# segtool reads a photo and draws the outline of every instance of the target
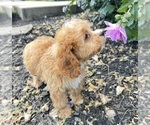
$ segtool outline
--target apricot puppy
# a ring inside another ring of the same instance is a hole
[[[98,52],[103,48],[105,42],[105,38],[101,34],[100,30],[92,31],[90,27],[92,25],[88,21],[79,19],[74,19],[69,22],[65,23],[56,33],[54,38],[46,36],[42,36],[27,44],[24,50],[23,55],[23,61],[26,68],[33,77],[33,86],[37,88],[44,82],[46,83],[50,93],[50,97],[52,100],[53,105],[58,111],[58,117],[63,118],[67,118],[71,115],[72,111],[68,103],[67,96],[67,92],[69,93],[72,100],[75,105],[78,105],[84,101],[81,94],[82,86],[84,82],[85,71],[84,70],[86,60],[90,58]]]

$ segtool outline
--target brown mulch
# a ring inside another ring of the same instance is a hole
[[[70,18],[62,16],[60,17],[47,18],[43,19],[34,21],[24,22],[20,20],[16,20],[13,22],[13,26],[17,26],[22,25],[29,23],[33,24],[32,30],[26,34],[12,36],[12,64],[13,68],[12,73],[12,98],[9,100],[12,100],[12,118],[8,118],[4,115],[10,112],[1,108],[0,112],[3,118],[6,118],[6,121],[2,121],[1,120],[2,124],[11,119],[11,122],[15,125],[53,125],[57,124],[72,125],[132,125],[138,125],[138,106],[138,85],[137,81],[138,73],[138,54],[137,50],[138,48],[138,44],[136,41],[125,44],[121,42],[116,43],[109,40],[107,40],[106,45],[102,52],[93,57],[87,62],[85,83],[83,93],[84,103],[78,107],[72,107],[74,112],[71,118],[62,120],[54,118],[53,111],[53,107],[51,101],[49,97],[49,93],[44,85],[37,90],[30,86],[31,79],[29,74],[24,67],[22,61],[22,52],[25,45],[37,37],[43,35],[54,36],[55,32],[65,20]],[[82,13],[80,14],[74,15],[74,17],[90,19],[93,15],[86,15]],[[1,103],[0,102],[0,106],[5,107],[7,104],[7,94],[3,94],[2,100],[6,100]],[[93,29],[96,29],[98,27],[95,23]],[[7,47],[4,43],[4,45],[0,45],[7,49]],[[1,37],[2,39],[6,39],[5,37]],[[0,62],[5,60],[1,60]]]

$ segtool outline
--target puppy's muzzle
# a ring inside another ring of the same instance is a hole
[[[100,36],[104,36],[104,35],[106,31],[103,29],[100,34]]]
[[[103,29],[98,29],[94,31],[93,32],[93,33],[98,34],[101,36],[104,36],[105,32],[105,30]]]

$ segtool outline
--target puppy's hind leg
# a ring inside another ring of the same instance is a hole
[[[32,75],[33,81],[31,85],[36,88],[38,89],[42,84],[42,81],[36,76]]]

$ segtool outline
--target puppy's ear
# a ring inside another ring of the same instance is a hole
[[[72,45],[68,45],[68,46],[64,48],[64,47],[59,49],[58,51],[59,51],[58,53],[56,65],[57,69],[57,73],[62,76],[65,76],[71,78],[75,78],[79,76],[80,74],[80,65],[79,61],[76,57],[73,52],[73,48]]]

